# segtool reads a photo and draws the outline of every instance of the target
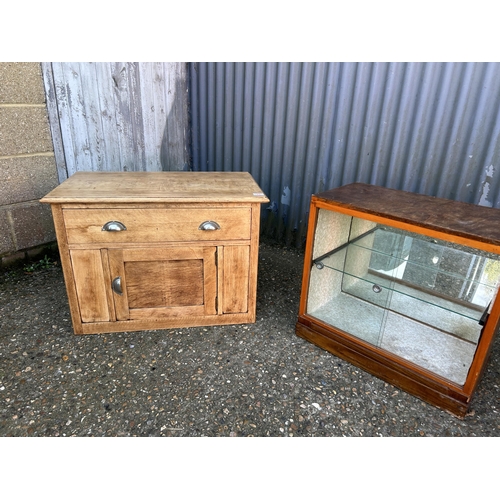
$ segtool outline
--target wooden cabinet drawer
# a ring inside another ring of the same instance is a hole
[[[67,237],[69,244],[86,243],[124,243],[181,241],[244,240],[250,239],[251,225],[251,207],[221,208],[208,208],[196,208],[112,209],[64,209],[63,214]],[[109,222],[120,222],[125,229],[107,231],[102,228]]]

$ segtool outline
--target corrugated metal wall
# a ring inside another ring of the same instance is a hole
[[[304,243],[310,194],[357,181],[500,208],[500,63],[190,63],[190,106],[192,126],[192,170],[249,171],[272,201],[264,212],[263,233],[288,245],[300,246]]]

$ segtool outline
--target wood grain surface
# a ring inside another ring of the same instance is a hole
[[[354,183],[317,194],[313,198],[319,200],[324,200],[330,204],[364,213],[375,215],[429,229],[498,246],[500,245],[500,210],[461,202],[360,183]]]
[[[259,231],[261,204],[268,200],[249,173],[240,172],[77,172],[40,201],[52,205],[75,333],[84,334],[191,326],[255,322]],[[120,231],[103,231],[103,226],[110,221],[123,223]],[[218,228],[203,230],[204,222],[215,222]]]
[[[69,244],[84,243],[100,243],[111,244],[142,241],[153,242],[182,241],[197,241],[243,239],[250,239],[250,207],[202,208],[178,208],[164,209],[91,209],[64,209],[63,213]],[[103,231],[102,226],[110,221],[119,221],[125,225],[126,231]],[[215,221],[221,229],[204,231],[200,229],[200,225],[207,221]]]
[[[127,203],[180,201],[185,202],[250,202],[264,203],[269,201],[250,174],[246,172],[77,172],[53,190],[40,200],[43,203],[76,203],[80,202],[89,203],[96,203],[101,201],[114,202],[127,201]]]

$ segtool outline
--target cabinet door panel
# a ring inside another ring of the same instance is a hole
[[[157,248],[113,249],[109,250],[109,256],[112,279],[120,277],[122,294],[114,293],[117,320],[150,319],[191,315],[216,315],[215,305],[216,301],[216,282],[215,247],[189,247],[187,248]]]
[[[244,313],[248,311],[249,273],[249,266],[250,246],[225,246],[223,249],[223,280],[222,293],[223,299],[222,314],[239,313]]]
[[[103,268],[100,250],[72,250],[70,254],[77,293],[81,319],[83,323],[106,321],[111,319],[109,313]]]
[[[117,321],[125,321],[130,319],[129,316],[127,289],[125,285],[125,270],[123,258],[123,250],[108,250],[108,254],[110,274],[110,281],[107,286],[111,289],[113,280],[120,278],[121,282],[121,288],[122,292],[121,295],[117,294],[114,290],[113,294],[116,316]]]
[[[198,305],[203,304],[203,261],[199,259],[136,262],[125,262],[125,272],[127,283],[128,300],[130,308],[167,307]],[[144,286],[144,280],[148,280],[148,285]]]

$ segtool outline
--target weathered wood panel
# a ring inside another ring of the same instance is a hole
[[[223,313],[227,314],[234,313],[243,313],[248,311],[249,304],[248,303],[249,281],[248,275],[250,248],[249,246],[226,246],[224,248],[223,267]]]
[[[125,271],[127,278],[127,288],[130,308],[181,307],[203,304],[203,259],[166,260],[125,263]]]
[[[80,311],[82,322],[89,323],[110,320],[104,276],[100,250],[74,250],[70,252]]]
[[[116,62],[102,63],[54,62],[43,64],[44,77],[51,125],[59,171],[71,175],[77,171],[140,171],[185,170],[188,166],[187,141],[187,67],[185,63],[134,63]],[[59,174],[60,180],[64,180],[64,175]]]
[[[224,208],[200,208],[192,209],[188,208],[164,209],[85,209],[64,209],[64,217],[69,243],[100,243],[110,245],[118,243],[131,243],[139,241],[155,242],[178,241],[245,240],[250,238],[250,208],[244,207],[233,208],[229,205]],[[103,231],[102,227],[109,221],[120,221],[127,229],[123,231]],[[217,230],[205,231],[199,229],[201,224],[208,221],[214,221],[221,227]]]

